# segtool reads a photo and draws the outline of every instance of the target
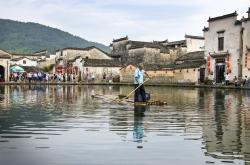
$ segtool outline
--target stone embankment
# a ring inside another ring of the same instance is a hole
[[[0,85],[103,85],[126,86],[133,86],[133,84],[131,83],[115,83],[97,82],[72,82],[74,83],[68,82],[47,82],[49,83],[43,82],[32,83],[24,82],[0,82]],[[170,87],[179,87],[198,88],[209,88],[228,89],[250,89],[250,85],[249,87],[236,86],[230,85],[226,86],[221,84],[209,85],[198,84],[190,83],[178,83],[166,84],[160,83],[162,84],[150,83],[146,83],[145,86],[154,86],[165,87],[163,86]]]

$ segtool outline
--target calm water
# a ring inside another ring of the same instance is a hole
[[[158,88],[154,87],[147,87],[153,100],[167,101],[168,105],[161,107],[154,106],[146,107],[135,107],[131,105],[124,104],[110,103],[110,98],[119,94],[128,94],[132,87],[84,86],[0,86],[0,165],[43,165],[47,164],[70,165],[86,164],[91,165],[159,165],[168,164],[179,165],[190,164],[194,165],[211,164],[250,164],[250,91],[207,89],[173,88],[165,87]],[[90,94],[106,94],[106,99],[92,99]]]

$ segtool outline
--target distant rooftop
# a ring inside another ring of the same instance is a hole
[[[48,52],[47,49],[45,49],[43,50],[38,51],[31,53],[34,54],[44,54]]]
[[[183,55],[175,60],[176,61],[183,61],[192,60],[190,61],[199,60],[204,60],[204,51],[196,51],[194,52],[190,52]]]
[[[178,40],[180,41],[175,41],[169,42],[168,41],[167,46],[178,45],[185,45],[186,44],[186,40]]]
[[[250,6],[248,10],[246,13],[250,13]]]
[[[129,41],[129,44],[132,46],[128,49],[134,49],[146,47],[147,48],[160,48],[160,45],[157,43],[149,42],[135,41]]]
[[[87,51],[92,49],[96,49],[106,54],[108,54],[108,53],[102,50],[97,47],[93,46],[89,46],[91,47],[82,48],[70,47],[68,47],[61,49],[56,50],[56,52],[66,50],[82,50],[85,51],[83,50]]]
[[[208,22],[210,22],[218,20],[227,18],[234,17],[238,15],[236,11],[235,12],[228,14],[216,17],[210,18],[209,16]]]
[[[11,58],[11,54],[5,51],[0,49],[0,58],[7,58],[7,59]]]
[[[204,37],[203,36],[199,36],[189,35],[185,35],[185,38],[189,38],[196,39],[204,40]]]
[[[128,40],[128,36],[125,37],[117,39],[113,39],[113,42],[117,42],[125,40]]]

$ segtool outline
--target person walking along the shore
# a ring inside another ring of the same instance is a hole
[[[144,66],[141,62],[141,64],[139,64],[134,73],[134,78],[135,90],[136,88],[134,96],[134,102],[138,102],[143,101],[141,102],[146,102],[146,96],[145,89],[143,84],[144,80],[144,73],[149,79],[149,75],[144,70]],[[141,95],[141,101],[139,98]]]

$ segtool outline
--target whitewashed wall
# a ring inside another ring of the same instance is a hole
[[[190,38],[186,37],[187,51],[188,52],[200,51],[204,50],[204,43],[205,45],[204,41],[205,43],[204,39],[198,39]]]
[[[103,78],[104,71],[105,72],[107,77],[112,74],[113,77],[119,75],[120,75],[120,71],[121,67],[91,67],[87,66],[83,68],[84,72],[83,74],[86,75],[88,69],[88,73],[93,74],[95,75],[95,79],[100,80],[104,79]]]
[[[243,22],[243,29],[244,27],[243,36],[243,56],[242,63],[243,65],[242,76],[248,75],[246,76],[250,77],[250,52],[247,51],[247,48],[250,49],[250,20],[249,20],[245,22]],[[247,66],[245,66],[245,59],[246,61],[245,57],[247,57]]]
[[[0,65],[4,67],[5,71],[4,75],[5,73],[5,79],[4,77],[6,83],[7,81],[8,83],[9,78],[10,70],[9,71],[10,67],[10,60],[8,59],[0,59]]]
[[[207,58],[208,54],[211,53],[219,53],[218,48],[218,33],[216,32],[220,31],[225,30],[224,35],[224,50],[220,52],[226,52],[228,51],[231,56],[231,79],[235,76],[239,77],[238,76],[238,64],[237,60],[239,59],[240,47],[240,34],[241,26],[237,26],[236,27],[235,22],[237,19],[236,15],[235,17],[232,17],[215,21],[209,22],[209,30],[205,32],[204,31],[205,43],[205,57]],[[211,72],[212,70],[214,74],[215,72],[215,59],[211,58]],[[212,75],[215,76],[215,74]]]
[[[37,65],[37,61],[28,59],[29,58],[25,58],[21,59],[17,61],[10,61],[11,65],[15,65],[14,64],[21,66],[32,66],[36,67]],[[26,61],[26,63],[22,62],[25,61]]]

